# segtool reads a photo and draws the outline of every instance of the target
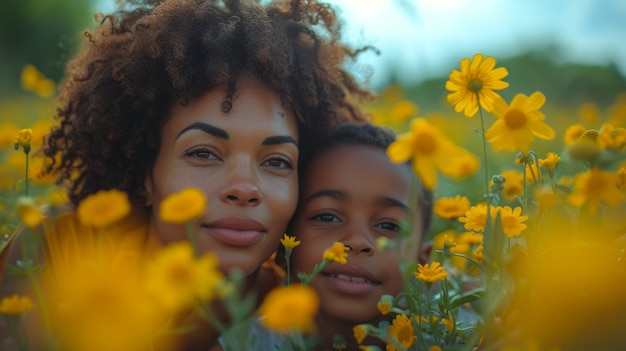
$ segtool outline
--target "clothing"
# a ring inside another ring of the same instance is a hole
[[[237,351],[241,350],[258,351],[294,351],[289,342],[281,335],[268,330],[262,326],[257,318],[253,318],[243,323],[228,330],[219,337],[218,342],[224,351]]]

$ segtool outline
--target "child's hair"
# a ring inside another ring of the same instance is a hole
[[[344,146],[357,145],[374,147],[386,151],[389,145],[396,140],[396,135],[392,130],[388,128],[367,123],[351,123],[347,122],[338,127],[325,137],[317,142],[315,147],[310,148],[309,152],[303,156],[303,164],[301,178],[305,173],[308,166],[313,159],[319,155]],[[422,233],[426,233],[430,225],[432,215],[433,201],[433,192],[425,188],[419,178],[416,177],[418,185],[417,194],[423,222]],[[406,163],[406,167],[410,167],[410,163]]]
[[[46,171],[58,174],[58,182],[69,185],[69,197],[74,204],[101,189],[117,188],[128,193],[132,203],[145,203],[144,176],[154,164],[159,147],[160,132],[174,104],[183,104],[209,90],[226,86],[222,110],[227,113],[237,101],[234,97],[237,80],[244,75],[252,76],[278,92],[285,107],[294,111],[298,123],[301,152],[306,150],[312,141],[344,121],[362,121],[366,118],[358,106],[361,101],[373,99],[373,94],[358,83],[341,65],[348,58],[354,58],[367,47],[353,51],[341,42],[339,21],[330,5],[311,0],[296,0],[273,2],[264,7],[255,1],[237,0],[127,0],[120,2],[120,10],[108,15],[100,15],[100,24],[94,31],[86,31],[87,45],[68,65],[66,77],[60,86],[59,103],[56,117],[61,124],[49,134],[43,151],[53,161]]]

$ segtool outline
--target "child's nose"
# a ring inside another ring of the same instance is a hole
[[[374,237],[370,232],[367,226],[353,226],[349,231],[347,237],[343,239],[343,244],[349,248],[351,253],[356,254],[365,254],[370,255],[374,253],[375,247],[375,241]]]

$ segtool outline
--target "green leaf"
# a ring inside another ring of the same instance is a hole
[[[485,288],[480,287],[455,296],[451,298],[451,305],[453,309],[454,309],[466,303],[469,303],[478,300],[483,297],[485,292]]]

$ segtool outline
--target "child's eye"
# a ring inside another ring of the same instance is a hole
[[[263,166],[266,166],[279,169],[293,169],[293,164],[290,159],[284,156],[280,155],[276,155],[267,160],[262,163]]]
[[[376,227],[389,231],[398,232],[401,230],[401,227],[397,224],[393,222],[381,222],[376,225]]]
[[[191,148],[187,150],[185,150],[185,156],[197,159],[204,160],[218,160],[219,158],[214,151],[209,148],[205,146],[197,146]]]
[[[314,220],[322,222],[340,222],[340,219],[336,216],[330,213],[323,213],[318,215],[317,215],[312,218]]]

